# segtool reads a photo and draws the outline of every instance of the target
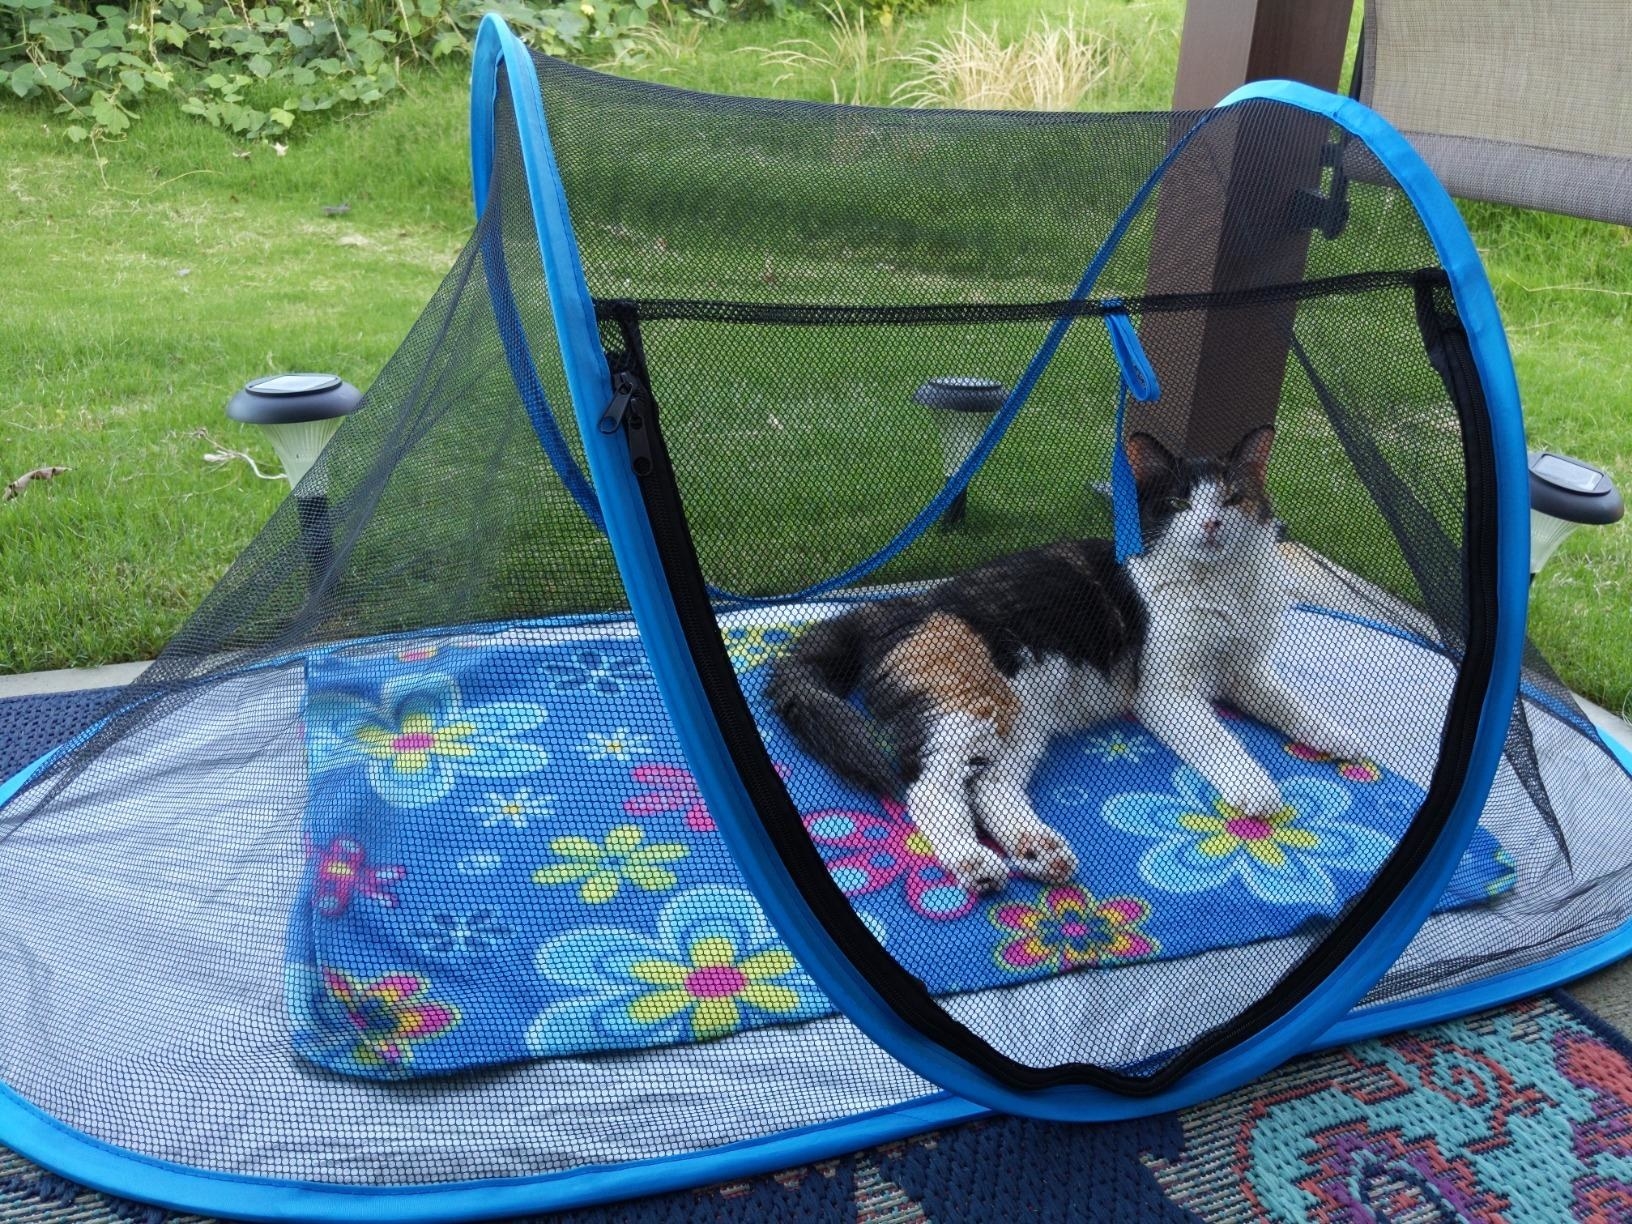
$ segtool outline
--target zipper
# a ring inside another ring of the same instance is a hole
[[[599,419],[598,427],[601,434],[611,435],[624,430],[632,468],[637,475],[646,476],[652,469],[652,455],[648,424],[652,401],[646,384],[630,369],[615,371],[613,378],[614,395]]]
[[[829,936],[898,1016],[923,1037],[1008,1086],[1024,1093],[1082,1083],[1134,1098],[1156,1095],[1197,1066],[1244,1042],[1285,1014],[1347,957],[1393,903],[1432,845],[1462,787],[1483,701],[1481,678],[1494,650],[1494,466],[1481,385],[1461,333],[1448,336],[1444,320],[1435,320],[1443,346],[1429,346],[1463,424],[1468,492],[1464,532],[1470,619],[1462,667],[1442,734],[1439,766],[1412,826],[1367,888],[1314,949],[1251,1005],[1197,1036],[1183,1047],[1155,1056],[1160,1068],[1141,1074],[1074,1062],[1039,1068],[1014,1060],[951,1016],[926,988],[879,946],[829,876],[767,754],[723,646],[673,471],[658,427],[656,403],[644,381],[628,370],[614,371],[614,397],[601,417],[601,432],[625,431],[648,522],[683,631],[718,727],[761,820],[802,899]],[[1418,277],[1419,293],[1446,282],[1438,269]]]

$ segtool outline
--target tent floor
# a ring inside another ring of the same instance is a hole
[[[613,1056],[550,1059],[495,1073],[401,1086],[349,1080],[315,1071],[289,1049],[284,996],[285,925],[305,867],[298,834],[303,809],[302,670],[298,661],[214,682],[187,706],[187,744],[161,719],[130,735],[70,786],[47,819],[14,821],[0,849],[16,889],[0,901],[0,976],[30,985],[0,1000],[0,1076],[21,1099],[57,1122],[116,1147],[203,1170],[334,1183],[403,1184],[521,1176],[650,1159],[832,1125],[936,1094],[934,1089],[872,1046],[843,1018],[761,1029],[714,1042]],[[1374,999],[1431,995],[1489,972],[1477,957],[1459,956],[1455,973],[1439,966],[1448,945],[1496,957],[1515,944],[1515,917],[1575,908],[1561,929],[1609,934],[1621,924],[1619,888],[1587,889],[1567,902],[1552,895],[1554,846],[1508,775],[1486,822],[1517,860],[1521,883],[1511,902],[1432,917]],[[1592,863],[1597,878],[1623,884],[1632,873],[1632,838],[1601,821],[1607,800],[1632,819],[1632,778],[1574,728],[1531,705],[1537,750],[1560,798],[1556,808],[1580,860]],[[1389,730],[1432,723],[1451,670],[1437,653],[1381,631],[1366,663],[1408,677],[1367,716]],[[1107,1059],[1127,1055],[1141,1015],[1166,1006],[1161,962],[1097,972],[1135,1018],[1126,1028],[1095,1034],[1061,1023],[1062,1052],[1092,1038]],[[1007,1009],[1070,1011],[1068,978],[948,999],[967,1021],[1001,1032]],[[1297,938],[1213,952],[1204,979],[1239,990],[1302,951]],[[227,871],[191,849],[226,846],[242,857]],[[250,805],[211,798],[265,792],[282,802]],[[1359,680],[1348,694],[1337,675],[1334,702],[1378,689]],[[446,1107],[453,1083],[461,1106]],[[183,748],[189,769],[173,765]]]

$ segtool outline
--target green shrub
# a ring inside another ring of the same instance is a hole
[[[613,50],[642,24],[656,0],[554,0],[548,3],[478,0],[299,0],[287,5],[264,5],[246,0],[133,0],[128,6],[52,0],[0,0],[0,86],[18,97],[55,99],[57,113],[67,116],[66,136],[74,142],[126,132],[141,102],[151,94],[168,95],[185,111],[248,138],[280,137],[305,117],[341,106],[368,107],[396,91],[404,63],[468,55],[482,14],[496,8],[526,42],[545,51],[565,54],[598,45]]]

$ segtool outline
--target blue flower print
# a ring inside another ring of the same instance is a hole
[[[652,681],[652,677],[644,653],[611,653],[586,644],[560,652],[563,657],[550,657],[538,666],[551,690],[563,692],[581,691],[609,698],[619,697],[628,687]]]
[[[545,708],[532,703],[504,702],[464,707],[456,681],[443,673],[400,675],[383,685],[376,703],[343,691],[318,692],[308,700],[307,711],[309,751],[313,772],[363,764],[370,787],[387,803],[398,808],[422,808],[445,797],[459,774],[482,778],[514,777],[536,771],[546,764],[545,748],[520,737],[545,721]]]
[[[1349,806],[1349,797],[1338,785],[1316,778],[1291,778],[1280,784],[1285,806],[1270,817],[1247,816],[1224,802],[1213,787],[1192,768],[1182,765],[1172,776],[1174,792],[1121,794],[1106,802],[1102,815],[1114,827],[1157,841],[1139,860],[1140,876],[1152,887],[1185,894],[1220,888],[1237,879],[1254,896],[1271,904],[1334,906],[1339,898],[1330,870],[1368,874],[1378,869],[1395,847],[1393,841],[1381,833],[1338,818]]]
[[[1086,735],[1082,741],[1082,751],[1101,764],[1136,764],[1156,751],[1156,746],[1149,735],[1138,733],[1128,733],[1118,729],[1112,729],[1101,735]]]
[[[466,914],[444,911],[432,912],[427,916],[419,942],[421,949],[429,956],[441,959],[473,958],[498,949],[515,933],[493,910],[479,909]]]
[[[580,749],[590,761],[611,760],[626,763],[638,758],[651,755],[652,736],[646,734],[633,732],[626,726],[619,726],[609,733],[589,731],[580,745]]]
[[[545,980],[581,992],[540,1012],[527,1032],[528,1046],[541,1055],[570,1054],[588,1049],[631,1048],[715,1038],[762,1024],[814,1018],[831,1012],[829,1003],[780,941],[751,894],[741,890],[710,886],[683,892],[665,906],[658,917],[656,939],[635,931],[595,927],[569,931],[540,947],[535,961]]]

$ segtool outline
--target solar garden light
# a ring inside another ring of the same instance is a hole
[[[1538,573],[1565,538],[1582,524],[1607,525],[1622,519],[1624,508],[1621,496],[1608,475],[1583,461],[1547,451],[1530,451],[1529,456],[1529,486],[1531,506],[1531,575]]]
[[[292,373],[269,376],[250,381],[229,400],[226,411],[229,418],[261,427],[282,462],[285,477],[292,487],[305,475],[339,425],[342,418],[354,411],[362,396],[355,387],[334,374]]]
[[[262,427],[282,463],[284,477],[292,487],[300,484],[343,419],[357,408],[362,393],[337,375],[317,373],[289,373],[252,380],[230,398],[226,411],[230,418]],[[332,516],[326,488],[305,488],[293,493],[302,549],[308,563],[312,586],[320,584],[332,561]]]
[[[950,479],[971,455],[994,416],[1006,403],[1007,393],[1001,382],[984,378],[951,376],[934,378],[921,385],[912,395],[916,403],[933,410],[941,443],[945,476]],[[957,527],[966,517],[967,487],[959,492],[941,516],[940,525],[944,528]]]

